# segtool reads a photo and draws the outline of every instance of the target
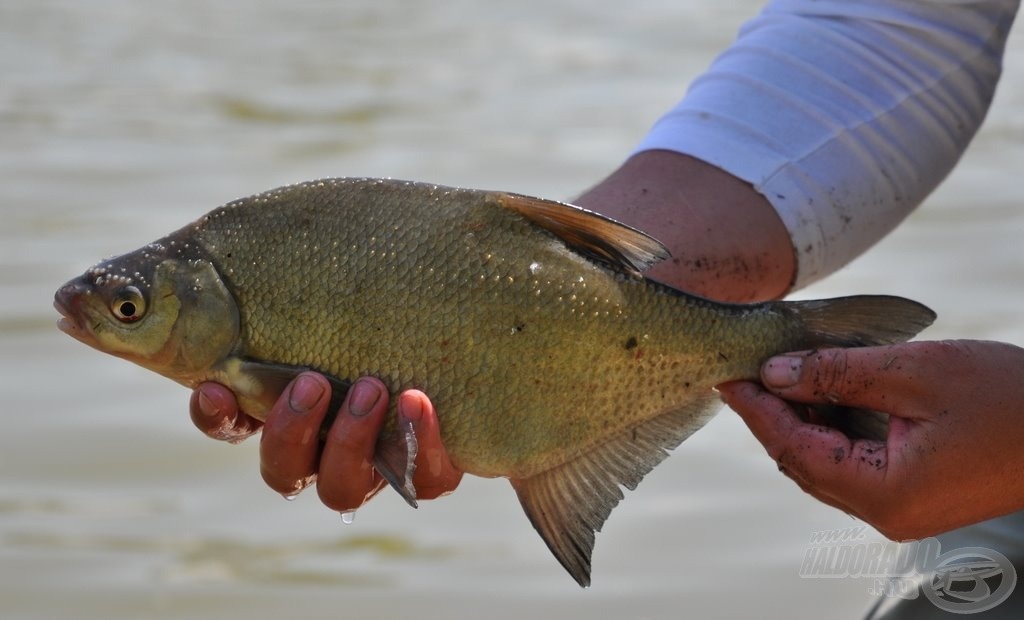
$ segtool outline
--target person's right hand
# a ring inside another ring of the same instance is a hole
[[[355,510],[371,498],[386,485],[372,465],[377,439],[388,409],[389,396],[383,382],[366,376],[353,383],[321,446],[320,432],[331,398],[331,385],[322,375],[308,371],[291,381],[263,423],[240,411],[233,393],[221,384],[203,383],[194,390],[190,404],[192,421],[202,432],[215,439],[238,442],[263,429],[260,450],[262,476],[269,487],[289,498],[315,482],[321,501],[330,508],[343,512]],[[452,492],[460,482],[462,473],[452,465],[442,444],[435,410],[426,395],[415,389],[400,394],[397,408],[400,424],[412,424],[419,446],[413,483],[419,499],[432,499]]]

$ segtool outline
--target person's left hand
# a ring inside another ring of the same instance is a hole
[[[381,490],[386,483],[372,466],[377,439],[388,410],[389,394],[383,383],[376,378],[364,377],[354,382],[321,445],[320,429],[327,414],[331,396],[331,385],[322,375],[307,371],[292,381],[279,398],[264,423],[239,411],[233,392],[217,383],[204,383],[193,392],[190,409],[193,423],[212,438],[238,442],[262,429],[260,448],[261,473],[266,484],[286,497],[292,497],[314,482],[321,500],[327,507],[343,512],[355,510]],[[401,425],[411,424],[419,445],[413,482],[418,499],[432,499],[453,491],[461,480],[462,472],[453,466],[441,442],[437,418],[431,403],[424,393],[409,389],[398,396],[397,414]]]
[[[725,402],[739,414],[782,471],[815,498],[868,522],[891,539],[904,540],[929,536],[1024,508],[1024,349],[1001,342],[964,341],[922,342],[852,349],[828,349],[774,357],[762,366],[762,381],[768,389],[751,382],[736,382],[718,386]],[[852,440],[837,430],[804,421],[790,402],[837,405],[881,411],[890,415],[888,440]]]

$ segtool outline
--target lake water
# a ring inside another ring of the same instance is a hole
[[[259,478],[256,440],[236,447],[205,439],[187,419],[188,391],[139,368],[88,349],[55,330],[51,299],[56,287],[102,257],[136,248],[230,199],[289,182],[325,176],[389,176],[569,198],[615,167],[760,4],[751,1],[645,0],[597,4],[587,0],[277,2],[8,0],[0,4],[0,388],[4,401],[0,453],[0,617],[13,619],[369,618],[567,618],[786,617],[856,617],[872,601],[864,579],[800,579],[798,572],[812,532],[856,525],[850,517],[813,501],[780,475],[733,413],[724,411],[629,494],[597,539],[593,588],[583,592],[558,566],[526,520],[505,481],[468,479],[454,496],[411,510],[387,492],[346,525],[309,492],[290,504],[265,487]],[[902,228],[849,268],[801,295],[895,293],[934,307],[940,318],[927,336],[989,338],[1024,343],[1024,266],[1019,249],[1024,223],[1017,184],[1024,161],[1024,40],[1012,35],[1005,78],[985,127],[954,174]]]

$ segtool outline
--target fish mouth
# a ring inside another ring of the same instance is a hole
[[[59,303],[55,301],[54,306],[63,316],[57,319],[56,325],[59,330],[70,335],[75,336],[78,329],[77,321],[67,315],[65,310]]]
[[[55,293],[53,306],[62,315],[57,321],[57,327],[63,332],[79,340],[85,340],[86,334],[81,319],[81,311],[79,307],[82,295],[88,291],[87,287],[77,281],[71,281],[62,287]]]

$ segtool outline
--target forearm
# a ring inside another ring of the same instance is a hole
[[[697,159],[669,151],[646,151],[633,156],[606,179],[575,201],[580,206],[601,213],[644,231],[658,239],[669,248],[672,257],[649,270],[646,275],[680,289],[723,301],[753,301],[777,298],[789,289],[795,273],[795,259],[789,235],[774,209],[750,184]]]

